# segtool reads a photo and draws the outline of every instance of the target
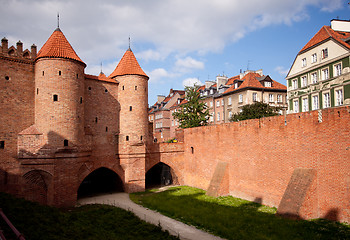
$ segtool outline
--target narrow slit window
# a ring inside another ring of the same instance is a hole
[[[91,87],[88,87],[88,90],[91,91]]]
[[[6,81],[10,80],[10,77],[9,76],[5,76],[5,80],[8,80]]]
[[[58,95],[54,94],[56,95],[53,95],[53,101],[58,101]]]
[[[66,138],[64,141],[64,145],[65,147],[68,146],[68,140]]]
[[[129,111],[132,111],[132,106],[129,106]]]
[[[77,80],[79,77],[78,72],[76,75]]]
[[[135,90],[137,90],[137,86],[135,86]]]
[[[109,92],[107,91],[109,90],[105,89],[105,93]]]
[[[59,76],[61,76],[61,71],[59,71]]]
[[[98,122],[98,118],[96,116],[95,121],[96,124]]]
[[[141,134],[140,138],[141,142],[143,140],[143,136]]]
[[[126,136],[126,141],[129,141],[129,136]]]
[[[5,145],[5,141],[0,141],[0,149],[4,149]]]
[[[44,76],[44,71],[42,71],[42,76]]]
[[[108,132],[108,127],[106,127],[106,132]]]
[[[37,88],[37,96],[39,93],[39,88]]]
[[[124,86],[122,86],[122,90],[124,90]]]
[[[84,103],[83,102],[83,98],[81,96],[80,98],[80,104]]]

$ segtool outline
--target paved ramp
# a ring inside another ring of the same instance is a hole
[[[177,236],[181,239],[188,240],[218,240],[223,239],[215,236],[191,226],[185,224],[165,216],[159,213],[143,207],[131,201],[128,193],[116,193],[112,194],[108,194],[94,197],[87,198],[83,198],[78,200],[78,204],[84,205],[85,204],[105,204],[115,206],[132,212],[141,219],[149,223],[156,225],[160,225],[162,229],[168,231],[172,235]]]

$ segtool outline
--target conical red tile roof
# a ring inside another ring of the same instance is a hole
[[[86,65],[78,56],[66,38],[62,32],[58,27],[52,34],[40,50],[37,55],[36,59],[43,58],[61,58],[72,59],[82,63]]]
[[[130,75],[139,75],[144,76],[148,78],[148,77],[141,68],[138,62],[131,49],[129,48],[125,53],[119,63],[115,69],[109,76],[109,78],[113,78],[117,76]]]

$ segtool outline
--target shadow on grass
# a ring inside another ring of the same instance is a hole
[[[204,229],[217,235],[229,239],[350,239],[350,230],[349,226],[337,222],[333,222],[321,219],[311,221],[286,219],[275,215],[276,209],[261,205],[262,199],[258,198],[253,203],[242,199],[234,198],[230,196],[216,198],[205,195],[205,191],[199,189],[188,187],[175,187],[163,192],[142,195],[142,192],[131,196],[134,201],[147,207],[158,211],[168,216],[179,220],[185,223]]]

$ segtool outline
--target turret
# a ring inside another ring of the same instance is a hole
[[[148,135],[148,117],[147,113],[148,99],[148,80],[149,78],[144,72],[139,65],[130,47],[125,53],[117,66],[113,72],[109,77],[119,82],[118,97],[121,108],[120,111],[120,134],[119,143],[130,143],[132,144],[145,142]]]
[[[84,70],[86,66],[84,62],[80,59],[64,35],[58,27],[50,37],[38,53],[35,62],[35,123],[38,130],[43,133],[50,148],[76,147],[83,144],[84,132]],[[32,49],[32,54],[36,53],[36,49]]]

